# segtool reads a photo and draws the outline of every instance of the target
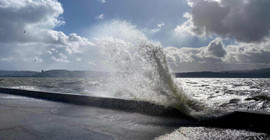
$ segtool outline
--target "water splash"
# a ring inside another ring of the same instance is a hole
[[[197,112],[203,110],[203,105],[193,100],[186,95],[179,84],[176,85],[173,78],[167,63],[165,54],[163,52],[163,48],[160,44],[148,40],[144,35],[144,34],[137,30],[136,27],[126,22],[114,21],[109,24],[105,24],[104,27],[100,27],[99,36],[94,41],[100,49],[103,58],[103,62],[106,67],[106,71],[110,72],[109,84],[108,86],[109,92],[114,93],[116,97],[124,98],[147,101],[162,105],[175,107],[184,113],[189,115],[193,112]],[[101,35],[103,31],[105,35]]]

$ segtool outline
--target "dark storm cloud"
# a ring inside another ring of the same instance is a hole
[[[192,28],[190,28],[192,32],[199,35],[208,34],[215,34],[220,35],[223,37],[235,38],[237,40],[243,42],[259,42],[264,40],[269,37],[270,25],[270,0],[222,0],[218,1],[210,0],[187,0],[192,5],[192,9],[190,13],[190,19]]]

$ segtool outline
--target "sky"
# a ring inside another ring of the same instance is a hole
[[[172,0],[168,1],[162,0],[51,0],[0,0],[0,70],[34,70],[36,71],[52,69],[87,70],[102,70],[99,60],[98,45],[97,40],[104,37],[115,37],[123,39],[126,36],[134,37],[134,34],[142,36],[153,42],[157,42],[162,46],[167,58],[168,63],[174,72],[209,71],[243,70],[265,68],[270,67],[270,0]]]

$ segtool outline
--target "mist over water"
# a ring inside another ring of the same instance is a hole
[[[142,32],[138,31],[135,26],[133,26],[126,22],[114,21],[113,22],[99,27],[98,37],[95,38],[95,42],[100,49],[103,64],[104,64],[106,71],[110,73],[108,85],[109,92],[116,98],[123,98],[147,101],[162,105],[175,107],[184,113],[190,115],[196,112],[202,111],[204,109],[202,104],[193,100],[184,93],[180,84],[175,84],[173,77],[167,63],[165,54],[164,54],[162,46],[158,43],[153,42],[147,39]]]

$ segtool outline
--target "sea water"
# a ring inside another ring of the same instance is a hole
[[[231,111],[240,110],[244,110],[261,111],[270,112],[270,79],[239,78],[174,78],[176,84],[180,84],[184,92],[190,97],[203,103],[212,108],[219,108],[223,110]],[[84,95],[105,97],[114,98],[118,95],[120,99],[121,98],[136,100],[137,98],[132,96],[128,96],[117,94],[110,94],[109,92],[110,88],[106,84],[109,82],[105,79],[83,78],[0,78],[0,86],[3,87],[21,89],[39,91],[52,92],[56,92],[74,94],[80,94]]]

